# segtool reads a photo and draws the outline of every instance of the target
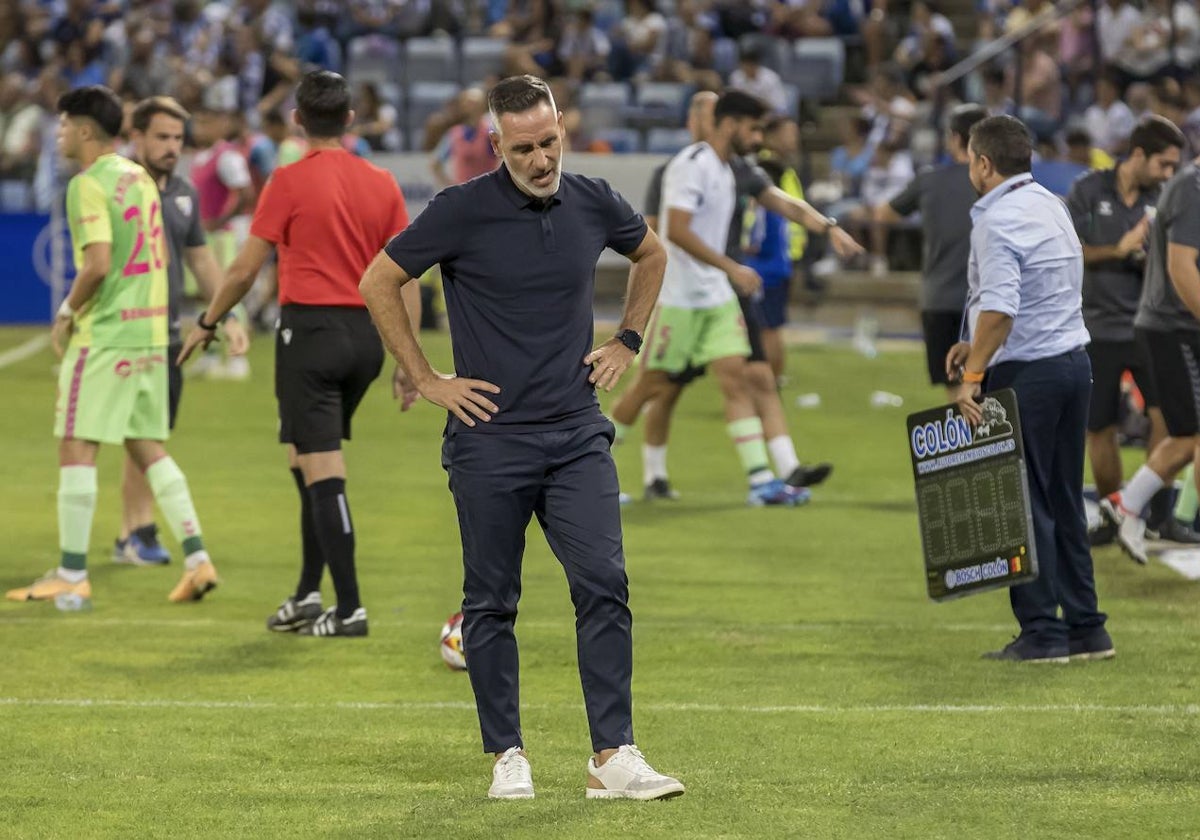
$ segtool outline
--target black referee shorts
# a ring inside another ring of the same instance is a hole
[[[1157,392],[1154,385],[1148,351],[1144,341],[1116,341],[1094,340],[1086,347],[1092,366],[1093,385],[1089,410],[1088,432],[1097,432],[1115,425],[1119,422],[1119,412],[1121,397],[1121,378],[1126,370],[1131,372],[1147,408],[1158,407]]]
[[[1137,330],[1138,336],[1144,340],[1149,352],[1153,380],[1168,433],[1172,437],[1191,437],[1197,435],[1200,412],[1200,333],[1187,331],[1167,332],[1148,330]]]
[[[280,425],[279,442],[293,444],[300,454],[340,450],[342,440],[351,438],[351,419],[372,381],[377,378],[383,366],[384,349],[366,308],[289,305],[282,307],[276,341],[276,388]]]
[[[947,356],[950,350],[959,340],[961,332],[962,311],[942,311],[921,311],[922,332],[924,340],[928,374],[932,385],[948,385],[945,367]]]

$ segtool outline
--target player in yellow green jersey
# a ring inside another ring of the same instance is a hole
[[[110,89],[95,85],[67,92],[59,100],[58,146],[64,157],[79,164],[81,172],[68,183],[67,211],[77,276],[55,319],[51,341],[62,359],[56,406],[55,435],[60,438],[58,507],[61,565],[27,587],[8,591],[9,601],[52,600],[68,609],[92,598],[86,563],[97,494],[96,456],[101,443],[122,444],[143,473],[174,535],[182,544],[186,558],[184,576],[168,596],[173,601],[198,600],[217,584],[217,573],[204,547],[199,523],[185,477],[162,444],[168,438],[168,249],[164,236],[159,191],[144,167],[114,153],[114,141],[122,122],[122,103]]]

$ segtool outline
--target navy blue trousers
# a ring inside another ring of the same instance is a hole
[[[501,752],[512,746],[523,746],[519,706],[518,647],[514,632],[521,589],[521,574],[526,528],[535,515],[551,548],[565,571],[576,615],[577,656],[593,749],[597,751],[633,743],[631,701],[632,637],[620,518],[618,478],[610,452],[614,427],[606,420],[574,429],[529,433],[462,432],[448,434],[443,443],[443,462],[458,512],[464,563],[463,644],[480,723],[484,752]]]
[[[1099,611],[1082,494],[1086,430],[1091,388],[1091,364],[1085,351],[1081,349],[1053,357],[1029,362],[1005,362],[992,367],[987,380],[988,390],[1013,388],[1017,395],[1028,479],[1039,574],[1033,582],[1009,588],[1012,608],[1023,635],[1039,646],[1061,648],[1069,638],[1084,638],[1104,627],[1106,615]]]

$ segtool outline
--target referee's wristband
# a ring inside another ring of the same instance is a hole
[[[979,384],[983,382],[985,376],[984,372],[964,371],[961,377],[961,382],[969,384]]]

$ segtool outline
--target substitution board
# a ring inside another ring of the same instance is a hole
[[[1015,391],[1007,389],[983,395],[983,420],[974,429],[953,404],[909,415],[907,424],[928,593],[931,599],[941,601],[1029,581],[1037,577],[1037,563],[1019,418]]]

